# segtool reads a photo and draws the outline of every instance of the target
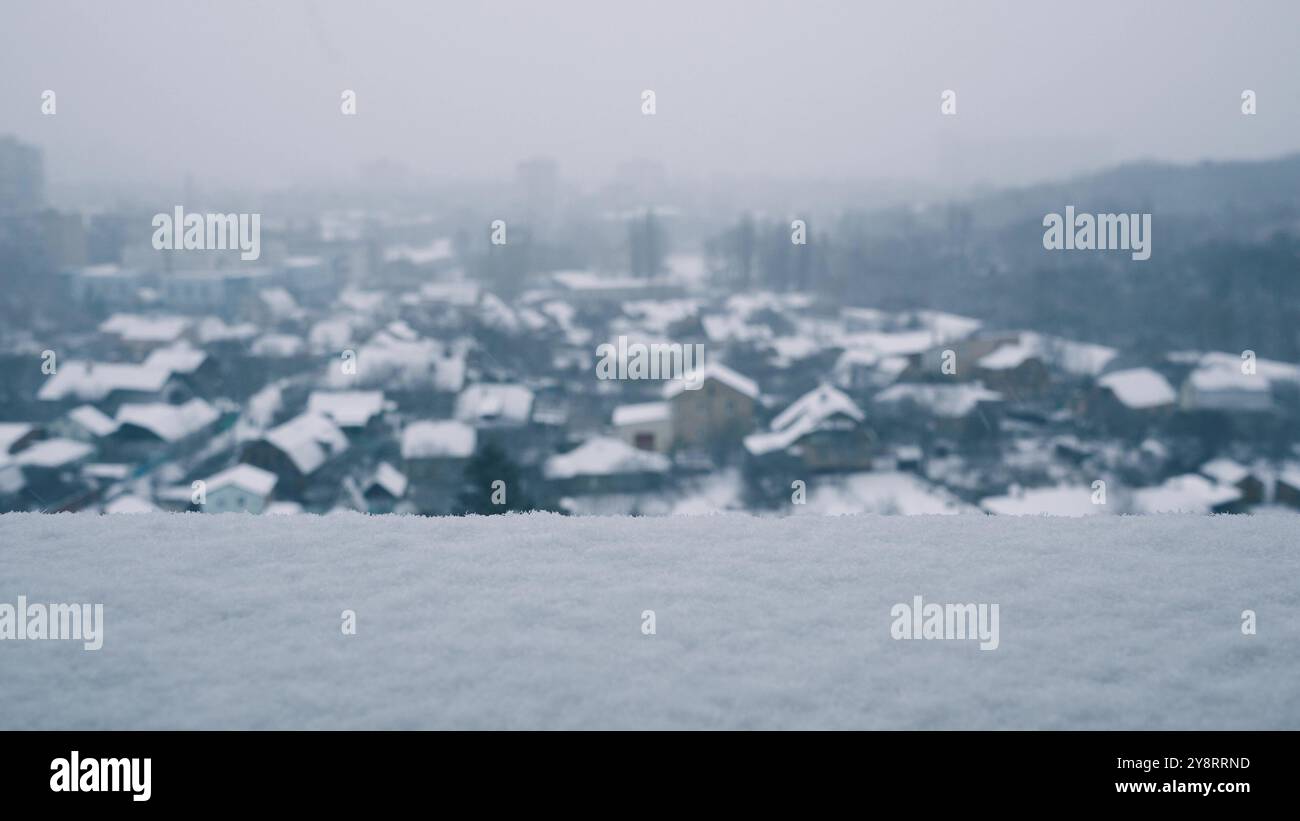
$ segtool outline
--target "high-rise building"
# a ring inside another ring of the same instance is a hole
[[[44,206],[44,174],[42,151],[38,148],[21,142],[11,136],[1,136],[0,141],[0,213],[33,212]]]

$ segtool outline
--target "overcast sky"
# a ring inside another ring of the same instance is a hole
[[[937,173],[1010,179],[1040,177],[1137,157],[1182,161],[1273,156],[1300,149],[1300,2],[914,2],[617,2],[306,2],[6,1],[0,12],[0,132],[12,133],[45,149],[48,176],[53,182],[176,180],[191,172],[203,184],[257,185],[352,180],[363,163],[389,158],[435,178],[509,178],[518,160],[539,154],[555,156],[566,179],[600,181],[626,158],[654,158],[678,179],[717,176],[934,179]],[[1259,94],[1256,117],[1240,114],[1240,94],[1247,87]],[[957,116],[940,116],[940,92],[957,91]],[[359,95],[355,118],[339,113],[343,88]],[[657,92],[657,115],[641,115],[641,90]],[[57,115],[41,116],[41,92],[57,92]]]

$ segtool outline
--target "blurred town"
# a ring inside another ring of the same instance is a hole
[[[170,197],[84,194],[84,208],[50,204],[40,148],[0,136],[0,511],[327,513],[334,510],[450,515],[545,509],[573,514],[695,514],[734,510],[776,514],[960,513],[1089,515],[1183,511],[1221,513],[1300,509],[1299,160],[1295,158],[1234,166],[1134,167],[1035,189],[863,197],[837,189],[815,213],[790,206],[807,192],[677,188],[654,164],[632,164],[604,189],[577,191],[545,157],[522,162],[508,184],[429,190],[380,164],[356,192],[292,190],[245,201],[189,186]],[[1155,212],[1154,256],[1141,264],[1122,254],[1053,254],[1042,248],[1042,215],[1070,204]],[[155,250],[151,218],[180,204],[188,211],[261,214],[261,257],[250,261],[231,251]],[[701,389],[689,391],[681,379],[597,379],[598,346],[619,341],[705,346]],[[806,242],[791,241],[795,221],[806,227]]]

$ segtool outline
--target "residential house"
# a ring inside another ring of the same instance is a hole
[[[246,444],[240,460],[273,473],[279,478],[278,488],[282,495],[318,502],[327,508],[337,490],[333,464],[350,446],[347,436],[332,419],[322,414],[306,412],[268,431],[260,438]],[[309,480],[322,479],[316,492],[309,492]]]
[[[673,380],[667,387],[664,398],[671,404],[673,447],[702,450],[715,450],[740,443],[744,435],[754,429],[755,407],[760,395],[757,383],[745,376],[717,362],[710,362],[700,373],[692,374],[686,379]],[[693,384],[699,387],[694,389],[687,387]]]
[[[368,512],[376,514],[391,513],[405,497],[409,483],[407,477],[389,463],[383,461],[363,486],[362,493]]]
[[[1252,505],[1264,502],[1265,488],[1264,482],[1249,468],[1231,459],[1225,458],[1216,458],[1202,465],[1197,472],[1220,485],[1233,487],[1242,492],[1242,503]]]
[[[619,439],[640,450],[659,452],[669,452],[673,444],[672,406],[667,401],[620,405],[613,410],[612,425]]]
[[[225,513],[238,512],[260,514],[268,507],[279,479],[276,474],[249,464],[241,463],[220,472],[204,480],[205,500],[200,510],[207,513]]]
[[[774,418],[768,431],[752,434],[744,439],[744,447],[751,458],[761,460],[779,458],[809,472],[866,470],[870,468],[876,439],[874,432],[865,424],[865,413],[846,395],[830,385],[824,384],[798,399]]]
[[[599,436],[590,439],[568,452],[548,457],[543,466],[543,476],[558,492],[572,494],[625,493],[649,490],[660,487],[671,466],[671,462],[666,455],[638,449],[621,440],[610,437]]]

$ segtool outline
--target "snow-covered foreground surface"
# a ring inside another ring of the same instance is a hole
[[[757,519],[741,515],[669,518],[566,518],[544,515],[457,519],[149,514],[123,516],[9,514],[0,517],[0,601],[102,602],[105,624],[103,649],[88,652],[74,641],[0,641],[0,728],[1300,728],[1300,549],[1293,517],[1103,517],[1068,519],[962,516]],[[982,652],[973,641],[895,641],[890,637],[890,608],[919,594],[928,602],[998,603],[1001,647]],[[1258,635],[1243,636],[1240,615],[1248,608],[1258,613]],[[357,612],[357,635],[342,635],[340,613]],[[642,611],[655,610],[657,635],[642,635]]]

